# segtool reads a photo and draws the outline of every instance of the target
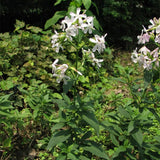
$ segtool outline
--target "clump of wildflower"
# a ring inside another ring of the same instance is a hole
[[[94,28],[95,30],[93,20],[95,19],[91,16],[88,16],[84,13],[86,12],[85,10],[82,14],[80,8],[77,8],[76,13],[71,12],[69,17],[67,16],[62,20],[60,28],[61,28],[62,32],[59,32],[55,31],[55,33],[52,37],[51,40],[52,46],[58,54],[61,48],[63,50],[69,48],[68,45],[71,45],[75,50],[79,52],[82,51],[82,59],[84,59],[86,53],[87,53],[87,57],[86,58],[91,62],[93,66],[97,65],[99,69],[100,66],[101,68],[101,62],[103,62],[103,59],[98,59],[94,56],[96,52],[101,53],[103,52],[106,46],[105,45],[105,38],[107,34],[103,36],[95,35],[94,38],[90,38],[88,39],[91,43],[86,43],[87,39],[85,38],[84,37],[85,41],[83,41],[83,39],[81,44],[77,44],[76,38],[73,37],[76,37],[79,33],[87,34],[86,38],[87,37],[91,35],[93,32]],[[65,74],[68,68],[75,71],[78,75],[82,75],[83,74],[76,69],[78,68],[70,67],[66,64],[58,65],[58,59],[57,59],[53,62],[52,66],[53,74],[54,77],[57,77],[57,82],[59,83],[63,80],[66,85],[68,79],[70,79],[71,78],[65,75]],[[87,44],[88,50],[89,51],[83,50],[83,46],[85,45]],[[91,42],[95,44],[92,49],[90,49],[90,45],[92,47]],[[84,64],[83,62],[82,65]]]
[[[150,23],[152,24],[148,26],[148,28],[147,30],[144,26],[142,32],[140,36],[137,36],[138,40],[138,44],[143,44],[143,46],[137,52],[137,48],[134,50],[131,56],[132,61],[135,63],[139,63],[145,69],[149,70],[153,68],[153,66],[158,67],[159,67],[159,63],[160,59],[159,58],[160,50],[159,46],[160,40],[160,17],[159,19],[153,18],[153,21],[151,18]],[[155,45],[157,46],[156,48],[151,50],[148,47],[147,49],[147,44],[149,43],[151,39],[154,39]]]

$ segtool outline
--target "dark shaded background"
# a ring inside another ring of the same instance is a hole
[[[108,33],[108,37],[107,35],[109,45],[115,47],[119,47],[122,49],[131,49],[137,42],[137,35],[141,33],[142,25],[148,26],[149,22],[149,19],[155,17],[159,18],[160,6],[160,0],[102,0],[91,0],[95,2],[99,10],[99,15],[95,10],[95,9],[92,5],[91,10],[97,17],[104,30],[102,31]],[[58,10],[66,10],[71,0],[64,2],[57,6],[54,6],[55,0],[0,0],[0,32],[11,32],[14,30],[14,26],[16,19],[26,22],[24,23],[44,28],[45,21],[52,17],[54,13]]]

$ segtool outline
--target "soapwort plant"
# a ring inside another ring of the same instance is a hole
[[[79,85],[82,84],[88,73],[90,66],[94,67],[95,69],[99,69],[104,59],[99,59],[106,48],[105,43],[105,38],[107,34],[103,36],[98,35],[95,30],[93,20],[95,19],[91,16],[87,16],[84,11],[82,12],[80,8],[77,8],[76,14],[72,12],[61,21],[60,31],[55,30],[55,34],[52,36],[51,41],[53,49],[60,55],[62,54],[66,56],[66,63],[62,64],[60,63],[64,60],[62,58],[58,58],[53,62],[52,67],[53,76],[58,84],[63,84],[63,93],[58,95],[54,100],[55,104],[57,104],[59,111],[59,115],[53,120],[55,124],[52,129],[53,134],[48,144],[47,149],[53,153],[53,155],[59,159],[85,159],[90,158],[94,155],[108,160],[108,157],[102,149],[101,145],[89,139],[92,135],[93,130],[90,128],[94,128],[95,132],[99,135],[99,123],[94,113],[94,109],[93,102],[89,101],[85,101],[79,94]],[[74,92],[72,97],[67,96],[68,92]],[[72,63],[72,64],[67,61],[68,58]]]
[[[160,17],[159,19],[155,18],[151,19],[150,21],[151,25],[149,25],[147,29],[143,26],[142,32],[141,35],[137,36],[138,40],[138,44],[141,44],[142,46],[137,52],[137,47],[133,52],[131,57],[133,62],[135,63],[139,63],[139,65],[143,66],[144,70],[150,71],[151,70],[159,70],[159,65],[160,57],[159,59],[160,51]]]

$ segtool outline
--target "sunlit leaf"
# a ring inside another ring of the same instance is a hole
[[[44,28],[47,29],[53,25],[58,22],[59,19],[64,17],[66,15],[66,11],[57,11],[52,18],[51,18],[46,21],[45,26]]]
[[[100,145],[94,142],[90,142],[92,143],[88,144],[88,147],[87,145],[83,147],[83,149],[93,154],[94,155],[95,155],[102,158],[110,160],[109,159],[109,157],[108,156],[101,147]]]

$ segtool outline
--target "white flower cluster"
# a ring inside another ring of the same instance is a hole
[[[92,32],[94,29],[93,17],[92,16],[88,16],[85,14],[85,10],[81,15],[81,9],[79,8],[78,7],[76,13],[71,12],[70,15],[70,17],[66,16],[63,21],[62,19],[61,26],[62,32],[60,33],[59,34],[56,30],[55,33],[51,39],[52,47],[56,49],[55,50],[58,54],[61,48],[63,51],[63,46],[62,44],[68,40],[70,42],[74,43],[73,41],[73,37],[75,37],[79,34],[79,30],[80,30],[85,34],[90,33],[88,34],[92,34]],[[90,38],[89,41],[94,44],[95,44],[91,52],[90,49],[86,50],[82,49],[82,53],[87,53],[88,57],[94,66],[95,64],[99,67],[101,67],[101,64],[99,63],[103,62],[103,59],[96,59],[94,53],[96,52],[100,53],[99,54],[103,52],[105,48],[105,38],[107,34],[106,34],[103,36],[95,35],[94,38]],[[57,81],[59,84],[62,79],[66,84],[66,79],[69,79],[69,77],[64,74],[68,68],[68,64],[64,64],[57,68],[56,67],[58,60],[54,60],[56,61],[52,64],[53,70],[53,75],[54,77],[58,77]],[[83,75],[80,72],[75,70],[79,75]]]
[[[71,12],[70,14],[71,18],[70,19],[67,15],[65,18],[61,23],[62,24],[61,28],[62,26],[62,31],[65,31],[66,33],[66,35],[71,41],[73,36],[74,38],[77,34],[78,36],[78,30],[80,29],[86,34],[88,31],[90,35],[91,34],[93,29],[94,29],[93,24],[93,18],[92,16],[88,16],[87,18],[87,15],[83,13],[84,14],[80,14],[81,10],[82,9],[78,8],[77,9],[76,13]]]
[[[68,68],[68,65],[66,64],[59,65],[60,66],[58,67],[55,66],[59,66],[57,65],[59,64],[57,64],[59,60],[57,59],[53,62],[52,67],[53,77],[57,77],[57,83],[59,83],[63,80],[65,85],[66,83],[67,85],[67,79],[70,79],[70,77],[66,76],[65,73]]]
[[[146,29],[143,25],[143,29],[141,35],[137,36],[138,40],[138,44],[143,44],[143,45],[137,52],[137,48],[134,50],[131,56],[132,61],[135,63],[139,63],[145,69],[149,70],[153,68],[153,66],[158,67],[159,67],[159,63],[160,59],[159,60],[160,51],[160,47],[159,49],[160,43],[160,18],[158,19],[154,18],[153,21],[151,18],[150,23],[152,24],[148,26],[148,29]],[[151,50],[145,46],[149,43],[150,39],[152,39],[154,40],[157,47],[153,50]]]

